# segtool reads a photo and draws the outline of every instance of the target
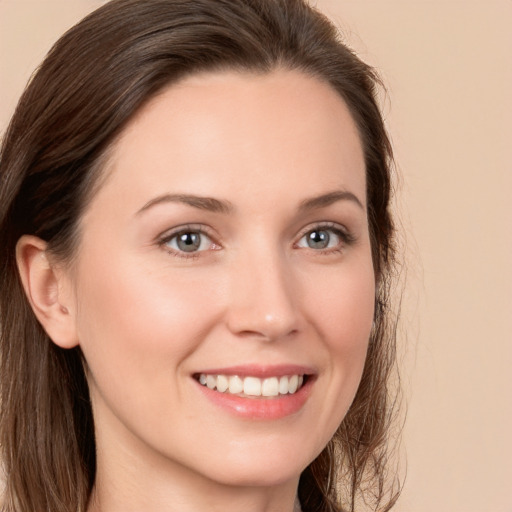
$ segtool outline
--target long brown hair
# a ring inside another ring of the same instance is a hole
[[[4,138],[0,156],[0,337],[0,442],[6,478],[3,512],[85,512],[95,477],[95,449],[93,419],[80,349],[63,350],[52,343],[34,316],[22,288],[15,261],[15,243],[24,234],[34,234],[47,242],[49,252],[65,261],[72,257],[79,241],[78,221],[97,184],[109,147],[133,115],[161,89],[194,72],[228,69],[248,70],[265,73],[279,67],[299,70],[331,85],[346,102],[359,129],[366,161],[368,217],[377,287],[375,321],[363,376],[355,400],[333,439],[317,459],[302,473],[298,493],[304,511],[354,511],[363,500],[372,510],[389,510],[396,497],[395,487],[388,484],[388,434],[396,399],[389,382],[395,363],[395,340],[389,293],[394,261],[394,229],[389,210],[392,151],[375,96],[380,83],[375,72],[343,44],[337,31],[325,17],[302,0],[113,0],[83,19],[55,44],[22,96]]]

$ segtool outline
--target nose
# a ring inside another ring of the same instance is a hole
[[[237,336],[255,338],[267,341],[275,341],[292,336],[300,330],[300,315],[298,305],[298,296],[297,283],[293,276],[292,270],[283,256],[259,250],[259,254],[249,258],[242,258],[233,265],[230,279],[229,296],[229,308],[227,312],[227,324],[230,331]]]

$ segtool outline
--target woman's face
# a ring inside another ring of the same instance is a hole
[[[106,459],[111,470],[135,466],[141,478],[157,478],[162,472],[234,485],[270,485],[292,481],[319,454],[342,421],[354,397],[362,373],[373,316],[375,288],[366,211],[365,168],[358,132],[344,102],[328,85],[300,73],[282,70],[263,75],[226,72],[197,75],[170,87],[147,104],[125,130],[114,147],[103,184],[82,217],[79,253],[70,275],[75,297],[74,314],[77,337],[86,359],[96,427],[99,469]]]

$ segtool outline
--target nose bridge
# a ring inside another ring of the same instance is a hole
[[[252,244],[248,249],[241,251],[236,260],[232,262],[230,309],[228,315],[230,328],[235,334],[251,335],[273,340],[284,337],[298,330],[298,311],[296,303],[295,284],[292,270],[284,252],[280,250],[278,246],[268,243]]]

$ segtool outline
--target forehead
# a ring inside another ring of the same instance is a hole
[[[297,71],[277,70],[266,74],[229,71],[194,75],[168,87],[147,103],[128,124],[110,153],[108,177],[99,194],[113,193],[118,199],[130,197],[143,203],[164,192],[193,193],[211,196],[239,195],[248,196],[264,191],[270,197],[286,192],[292,196],[291,182],[299,193],[311,196],[329,189],[352,188],[364,203],[365,179],[364,158],[357,128],[342,97],[329,85]]]

